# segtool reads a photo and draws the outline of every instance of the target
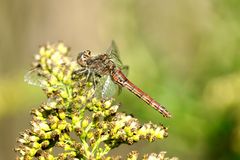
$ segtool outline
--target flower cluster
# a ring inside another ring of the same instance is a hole
[[[119,159],[107,156],[107,154],[110,150],[122,144],[132,144],[141,140],[147,140],[151,142],[157,139],[164,139],[167,135],[167,129],[161,125],[157,125],[150,123],[141,125],[137,119],[123,113],[117,112],[119,105],[114,104],[114,99],[101,99],[95,96],[95,91],[92,83],[87,81],[84,75],[77,78],[73,78],[73,72],[80,67],[68,57],[69,49],[62,43],[59,43],[42,46],[33,63],[33,69],[26,74],[25,79],[28,83],[39,86],[43,89],[47,96],[47,101],[43,103],[37,108],[30,111],[33,117],[30,123],[32,127],[24,131],[20,136],[18,140],[19,146],[14,149],[19,153],[16,159],[24,159],[29,160],[37,158],[38,159]],[[165,159],[163,151],[159,155],[155,154],[145,155],[142,159]],[[137,159],[138,153],[134,151],[128,154],[128,159]]]

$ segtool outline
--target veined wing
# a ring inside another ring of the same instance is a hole
[[[113,82],[111,76],[107,75],[104,76],[100,78],[98,83],[96,87],[96,91],[95,94],[98,98],[99,97],[107,99],[114,97],[115,97],[119,94],[121,90],[120,86],[119,86]]]
[[[112,41],[110,46],[107,50],[106,52],[109,56],[112,61],[119,67],[121,68],[122,66],[123,65],[121,59],[120,61],[119,51],[115,42],[116,41]]]
[[[122,89],[122,88],[111,79],[113,78],[109,75],[108,75],[101,77],[98,84],[97,83],[96,91],[96,95],[99,97],[108,99],[109,98],[118,96],[121,93]],[[128,72],[128,67],[126,66],[124,66],[122,70],[122,71],[126,76]]]
[[[45,87],[44,81],[46,81],[46,79],[42,76],[40,75],[38,67],[36,67],[32,69],[27,72],[24,76],[24,81],[31,85],[37,86],[40,87]]]
[[[97,97],[104,98],[108,99],[109,98],[118,96],[121,92],[122,91],[122,87],[117,84],[113,81],[111,76],[110,75],[106,75],[102,77],[98,80],[97,86],[96,84],[96,89],[95,94]],[[123,74],[126,75],[128,74],[128,66],[124,66],[121,71],[122,71]]]
[[[127,77],[129,71],[129,67],[127,65],[123,65],[121,69],[122,73]]]
[[[96,87],[96,95],[99,97],[104,98],[108,98],[115,97],[121,93],[121,87],[118,85],[113,81],[111,76],[107,75],[100,78],[99,82]],[[110,46],[107,50],[106,52],[109,56],[110,59],[114,62],[117,67],[121,69],[122,73],[123,72],[125,76],[126,75],[128,74],[128,66],[122,64],[122,61],[120,60],[119,53],[118,49],[115,42],[113,40]]]
[[[111,42],[111,44],[109,48],[108,48],[106,52],[109,56],[110,58],[117,66],[118,67],[122,70],[122,71],[126,76],[128,73],[128,68],[130,68],[126,65],[123,65],[122,61],[121,61],[118,48],[114,40]]]
[[[115,65],[121,69],[121,70],[125,69],[126,72],[126,68],[128,71],[128,66],[123,65],[122,61],[121,60],[119,55],[119,51],[115,41],[112,41],[111,45],[110,46],[107,50],[106,52],[110,58],[115,64]]]

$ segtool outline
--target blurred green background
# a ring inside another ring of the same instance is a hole
[[[113,38],[117,42],[123,62],[130,66],[129,79],[161,103],[165,105],[174,117],[166,120],[157,112],[126,90],[124,90],[118,99],[122,104],[121,111],[132,113],[143,122],[151,121],[155,123],[162,123],[169,128],[169,135],[167,139],[149,144],[142,143],[132,146],[123,145],[119,149],[112,152],[112,154],[120,153],[124,155],[133,149],[143,153],[167,151],[169,156],[176,156],[182,159],[230,160],[240,159],[240,58],[240,0],[203,0],[199,1],[185,0],[180,1],[176,0],[156,0],[148,1],[144,0],[100,1],[92,1],[74,0],[70,1],[56,0],[26,0],[22,1],[16,0],[0,0],[0,117],[0,160],[14,159],[15,155],[13,151],[18,133],[30,127],[29,122],[31,118],[29,114],[31,108],[36,107],[46,99],[40,88],[27,85],[23,80],[23,76],[29,68],[34,55],[38,50],[39,45],[49,42],[56,42],[60,40],[71,47],[71,54],[74,59],[79,51],[89,49],[97,53],[105,51]]]

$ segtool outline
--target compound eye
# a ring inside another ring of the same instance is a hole
[[[83,60],[87,60],[91,55],[91,51],[87,50],[85,51],[80,53],[79,55]]]
[[[85,52],[80,52],[78,55],[77,60],[81,60],[83,57],[83,53]]]
[[[77,58],[77,63],[83,67],[85,67],[87,65],[87,61],[90,57],[91,56],[91,52],[89,50],[85,50],[87,51],[80,52]]]
[[[83,54],[81,57],[82,60],[85,60],[89,57],[87,55]]]
[[[85,53],[88,57],[91,56],[91,51],[90,50],[86,50]]]
[[[78,59],[84,59],[84,60],[90,57],[91,56],[91,52],[89,50],[85,50],[87,51],[80,52],[78,56]]]

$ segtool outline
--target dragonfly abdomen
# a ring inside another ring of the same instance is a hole
[[[149,105],[151,106],[158,111],[165,117],[171,118],[171,115],[166,109],[147,94],[141,90],[141,89],[136,86],[130,81],[129,81],[123,73],[118,69],[119,70],[114,70],[116,71],[112,73],[112,77],[114,81],[123,87],[125,87],[130,91],[143,100]]]

